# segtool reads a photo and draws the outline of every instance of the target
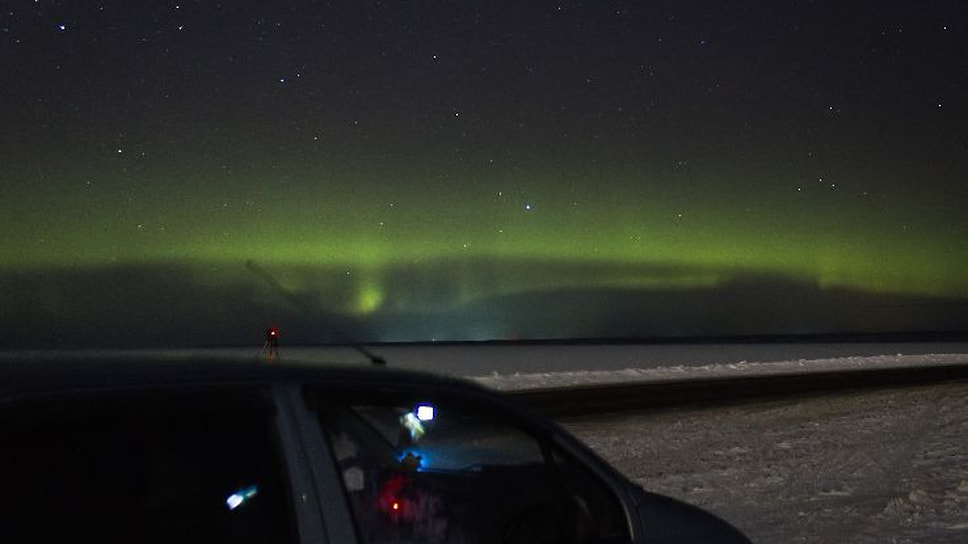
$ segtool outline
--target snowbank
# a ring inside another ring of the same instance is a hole
[[[711,379],[771,375],[801,374],[819,372],[928,366],[968,364],[968,354],[944,354],[910,355],[897,354],[888,356],[873,356],[769,362],[745,362],[691,366],[673,366],[654,368],[630,368],[619,370],[500,374],[496,372],[485,376],[470,376],[469,378],[485,386],[504,391],[596,385]]]

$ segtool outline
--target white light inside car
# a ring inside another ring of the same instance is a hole
[[[421,422],[414,413],[409,412],[401,416],[400,422],[409,432],[411,440],[415,442],[419,441],[426,432]]]
[[[418,419],[422,421],[430,421],[434,419],[435,415],[435,410],[434,406],[430,405],[423,404],[417,406],[415,412]]]
[[[229,509],[233,510],[242,504],[245,501],[241,495],[233,493],[226,499],[226,503]]]
[[[257,494],[257,486],[249,486],[233,493],[224,501],[229,509],[230,510],[234,510],[253,497]]]

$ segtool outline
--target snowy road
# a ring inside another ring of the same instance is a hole
[[[704,506],[735,524],[757,543],[862,543],[907,542],[968,543],[968,382],[929,386],[826,395],[731,405],[705,409],[667,410],[564,419],[560,422],[634,480],[649,489]]]

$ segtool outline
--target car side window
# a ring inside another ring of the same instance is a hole
[[[482,406],[445,399],[397,398],[368,399],[355,395],[326,395],[318,395],[315,405],[339,469],[361,540],[367,544],[408,541],[433,543],[548,542],[575,542],[579,533],[589,542],[607,534],[616,523],[615,502],[586,491],[595,485],[582,481],[582,497],[575,494],[575,463],[554,451],[550,444]]]
[[[293,524],[285,480],[271,429],[272,414],[269,402],[254,395],[224,394],[156,394],[84,397],[0,408],[0,426],[3,446],[0,450],[0,470],[3,474],[2,510],[3,514],[2,540],[12,542],[218,542],[258,543],[294,542]]]

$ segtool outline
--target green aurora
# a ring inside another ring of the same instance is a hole
[[[312,290],[305,277],[288,278],[285,271],[292,267],[343,270],[359,279],[347,307],[333,310],[363,313],[377,310],[386,298],[383,285],[394,266],[439,262],[553,262],[595,265],[582,274],[504,274],[497,284],[454,278],[476,297],[572,286],[648,288],[711,286],[748,274],[771,274],[827,288],[850,288],[866,292],[968,297],[968,275],[963,274],[965,230],[956,206],[908,196],[864,194],[862,180],[844,181],[832,188],[819,182],[776,184],[774,174],[721,177],[712,172],[689,172],[689,184],[678,173],[598,172],[611,190],[597,191],[602,182],[565,174],[564,170],[519,172],[468,168],[448,175],[463,178],[459,185],[426,178],[429,160],[422,167],[362,170],[355,174],[337,173],[275,173],[284,183],[259,183],[273,175],[271,169],[240,183],[207,179],[203,168],[193,177],[163,180],[164,172],[142,171],[141,190],[125,190],[125,178],[63,171],[57,184],[71,189],[55,195],[30,191],[38,181],[21,172],[7,188],[7,201],[20,204],[4,217],[3,264],[8,269],[95,267],[131,263],[180,263],[203,270],[214,265],[236,266],[250,259],[278,272],[291,290]],[[903,207],[934,211],[898,219],[892,199],[908,198]],[[675,271],[656,276],[656,267]],[[46,210],[43,219],[33,210]]]
[[[851,3],[720,4],[671,2],[309,3],[305,4],[181,3],[134,10],[125,2],[28,3],[5,10],[0,36],[0,68],[10,76],[0,88],[0,308],[9,346],[130,345],[244,343],[273,321],[308,342],[341,340],[305,325],[318,319],[371,340],[578,338],[964,331],[968,301],[968,165],[967,43],[961,3],[886,2],[873,11]]]

